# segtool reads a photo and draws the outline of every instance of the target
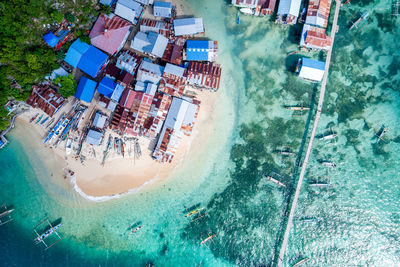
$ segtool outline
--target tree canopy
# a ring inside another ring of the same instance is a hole
[[[69,76],[58,76],[54,81],[54,83],[60,86],[59,93],[63,96],[67,98],[68,97],[74,95],[77,85],[73,75],[71,74],[67,75]]]

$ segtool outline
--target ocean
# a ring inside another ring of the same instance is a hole
[[[105,202],[92,202],[82,198],[60,174],[60,165],[28,138],[33,134],[19,126],[7,137],[11,143],[0,151],[0,201],[14,208],[13,221],[0,227],[1,266],[141,266],[151,262],[158,266],[268,266],[272,263],[289,190],[295,178],[296,162],[310,133],[304,130],[311,125],[307,112],[293,114],[285,105],[309,105],[315,102],[319,87],[299,79],[293,71],[300,56],[324,59],[324,53],[302,53],[287,55],[297,49],[301,26],[284,27],[276,24],[268,17],[262,18],[240,15],[240,24],[236,23],[237,9],[229,6],[229,1],[191,0],[186,3],[195,16],[203,16],[208,38],[219,40],[219,61],[223,66],[223,79],[216,110],[217,122],[209,143],[193,158],[187,159],[171,177],[149,189]],[[344,5],[341,9],[325,99],[318,135],[336,131],[338,138],[330,141],[316,140],[301,193],[287,251],[283,260],[285,266],[290,266],[302,258],[310,259],[303,266],[400,266],[400,214],[398,209],[400,202],[399,158],[397,154],[400,149],[400,98],[399,21],[390,16],[390,2],[365,0]],[[52,222],[63,221],[59,233],[65,238],[47,251],[33,243],[35,236],[32,229],[48,216]],[[358,10],[369,13],[368,24],[352,31],[347,28],[348,22]],[[185,209],[198,203],[204,208],[201,218],[193,222],[185,216]],[[270,174],[282,181],[287,187],[278,187],[265,179],[262,174]],[[379,142],[373,137],[383,124],[389,129],[387,135]],[[128,226],[139,221],[144,227],[134,235],[128,235]],[[317,189],[308,185],[315,182],[328,183],[330,188]],[[326,168],[320,164],[325,160],[335,162],[338,168]],[[288,149],[297,155],[283,157],[275,152]],[[203,245],[199,244],[204,238],[215,234],[215,238]]]

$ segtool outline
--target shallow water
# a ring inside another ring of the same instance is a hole
[[[210,142],[204,150],[188,160],[172,177],[149,190],[103,203],[93,203],[83,199],[71,189],[70,185],[58,179],[51,159],[43,161],[41,151],[24,139],[25,133],[17,128],[12,135],[10,144],[0,152],[1,201],[15,206],[14,221],[0,228],[1,257],[8,265],[73,266],[140,266],[150,261],[159,266],[251,266],[271,264],[277,236],[288,191],[270,184],[261,174],[277,172],[288,187],[292,184],[296,157],[282,157],[275,153],[279,147],[288,146],[294,152],[300,151],[308,114],[293,116],[283,105],[308,104],[313,100],[314,85],[298,80],[293,70],[299,55],[285,55],[297,48],[296,27],[287,28],[276,25],[268,19],[240,15],[241,24],[236,24],[236,9],[227,5],[228,1],[192,0],[188,3],[196,15],[204,17],[208,37],[218,40],[221,51],[219,58],[224,70],[223,85],[219,93],[221,99],[216,112],[219,119]],[[300,257],[311,258],[304,266],[398,266],[400,261],[399,244],[399,159],[397,155],[400,141],[399,120],[399,43],[400,30],[387,15],[386,2],[365,1],[343,6],[340,16],[340,30],[336,39],[327,90],[326,100],[318,132],[322,134],[332,129],[340,134],[335,142],[316,141],[298,206],[287,253],[284,260],[286,265],[292,264]],[[34,234],[32,228],[47,216],[54,220],[61,218],[64,223],[60,231],[65,239],[46,252],[33,245]],[[346,29],[347,20],[360,8],[370,11],[370,23],[357,33]],[[193,222],[184,217],[184,209],[198,202],[206,208],[203,219]],[[371,139],[382,123],[389,127],[387,139],[378,143]],[[328,189],[314,190],[307,183],[318,178],[333,185]],[[135,236],[127,236],[128,225],[141,220],[144,226]],[[338,163],[337,169],[323,169],[318,161],[327,159]],[[201,240],[211,234],[217,235],[206,247],[200,245]],[[313,217],[319,221],[313,223],[299,222],[300,217]],[[323,58],[323,54],[308,55]]]

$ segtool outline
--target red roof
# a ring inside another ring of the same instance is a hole
[[[126,40],[127,35],[131,26],[129,22],[115,15],[106,16],[103,12],[98,18],[89,36],[91,39],[91,43],[98,48],[110,54],[115,54]]]
[[[331,46],[331,38],[327,36],[324,32],[310,31],[310,29],[307,33],[306,37],[305,42],[307,45],[311,45],[323,48],[329,46]]]
[[[62,96],[51,88],[50,88],[48,84],[41,84],[37,86],[36,85],[32,87],[33,89],[32,93],[26,101],[26,103],[30,105],[35,108],[39,108],[51,117],[63,104],[65,100]]]

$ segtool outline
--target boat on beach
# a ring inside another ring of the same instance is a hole
[[[36,113],[30,120],[29,122],[31,123],[38,117],[39,113]]]
[[[42,125],[49,119],[49,117],[48,115],[45,119],[40,122],[41,126]]]
[[[66,144],[66,155],[70,155],[72,151],[72,146],[73,140],[72,138],[68,138]]]
[[[38,124],[43,117],[45,115],[43,114],[37,119],[35,124]]]

